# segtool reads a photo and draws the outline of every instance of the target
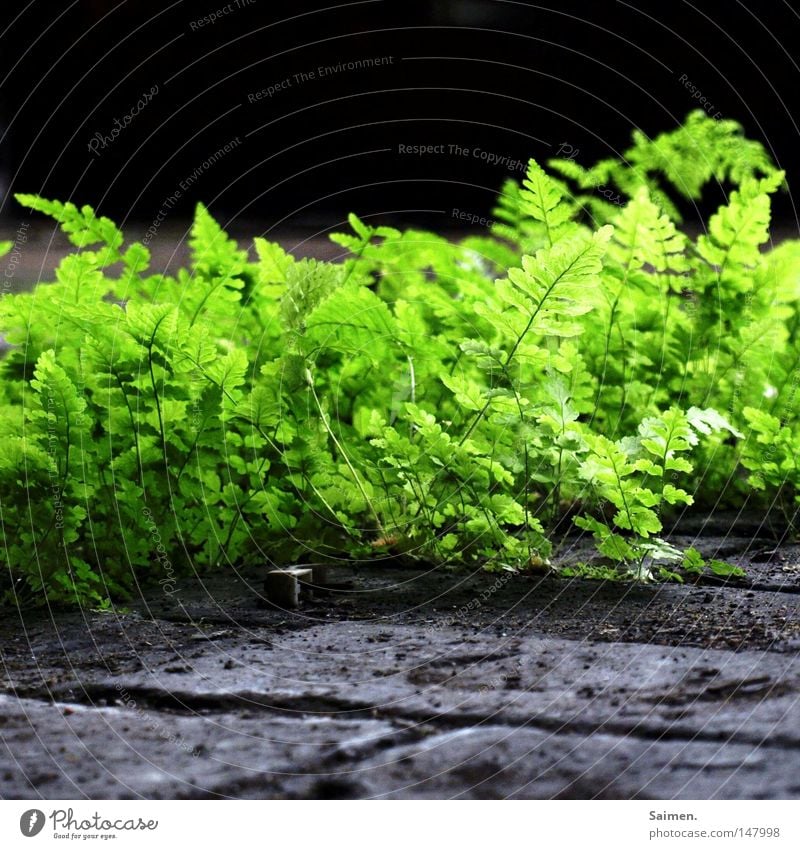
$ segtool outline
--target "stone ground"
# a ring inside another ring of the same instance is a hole
[[[262,599],[260,570],[188,580],[171,598],[155,591],[126,610],[107,613],[4,613],[0,627],[3,667],[0,695],[0,798],[727,798],[796,798],[800,796],[800,546],[780,543],[763,528],[740,522],[722,534],[718,523],[683,527],[675,540],[747,567],[747,580],[650,586],[383,566],[337,567],[333,576],[339,588],[292,611],[271,608]],[[567,541],[562,557],[578,557],[580,544]]]
[[[512,577],[368,565],[333,570],[340,589],[290,612],[269,608],[261,596],[262,572],[254,570],[188,579],[172,597],[153,591],[127,609],[105,613],[0,611],[0,798],[797,798],[800,794],[800,547],[741,515],[735,522],[683,522],[673,540],[747,567],[747,581],[706,581],[691,585],[633,586],[539,576]],[[5,271],[13,292],[46,278],[69,247],[44,224],[29,228]],[[182,233],[164,230],[152,245],[156,270],[171,270],[186,260]],[[337,250],[312,234],[282,240],[294,253],[328,258]],[[561,557],[577,559],[581,548],[567,539]],[[5,222],[0,237],[15,240],[15,222]]]

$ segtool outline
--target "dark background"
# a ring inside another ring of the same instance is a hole
[[[388,221],[444,228],[455,208],[488,215],[496,189],[512,171],[473,157],[476,148],[514,159],[551,157],[563,142],[572,146],[585,164],[626,148],[633,126],[651,135],[676,126],[697,103],[684,82],[691,82],[722,116],[739,120],[750,135],[763,141],[793,181],[797,173],[800,18],[794,4],[778,0],[762,2],[511,2],[507,0],[396,2],[385,0],[307,4],[238,0],[215,23],[197,27],[199,18],[226,7],[226,2],[85,0],[57,3],[4,4],[0,48],[3,214],[19,215],[8,188],[91,204],[115,218],[150,222],[184,179],[225,144],[238,137],[238,146],[203,173],[169,210],[179,220],[201,199],[225,219],[256,219],[277,226],[335,226],[349,209]],[[98,156],[87,150],[94,133],[107,134],[154,84],[159,93]],[[376,57],[393,57],[389,64],[299,82],[293,76],[327,65]],[[429,143],[466,147],[468,155],[433,154],[423,157],[398,154],[398,145]],[[247,96],[288,78],[291,85],[253,104]],[[790,194],[778,203],[778,215],[788,222],[795,220]],[[718,201],[711,190],[706,205]]]

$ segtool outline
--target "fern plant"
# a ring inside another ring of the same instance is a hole
[[[351,214],[351,232],[332,236],[347,254],[341,263],[299,260],[260,237],[246,250],[228,236],[204,206],[198,206],[189,239],[191,264],[172,276],[150,272],[150,252],[92,209],[21,194],[18,202],[57,221],[77,249],[61,261],[52,283],[0,299],[0,330],[11,347],[0,362],[0,511],[6,599],[106,605],[152,582],[173,593],[177,576],[194,568],[233,567],[248,563],[410,558],[450,566],[467,563],[500,570],[546,569],[569,575],[557,552],[569,519],[595,539],[597,554],[579,574],[642,580],[736,575],[734,568],[675,548],[663,531],[666,520],[687,509],[779,503],[791,523],[798,500],[796,393],[800,368],[800,242],[789,241],[767,252],[771,197],[784,180],[759,144],[746,139],[733,121],[713,122],[702,113],[690,115],[685,125],[650,141],[638,133],[624,157],[585,168],[570,160],[550,163],[550,173],[531,159],[524,181],[504,186],[493,232],[454,243],[430,232],[370,226]],[[679,198],[696,199],[711,180],[727,184],[728,198],[698,238],[680,229]],[[627,202],[611,205],[594,190],[613,185]]]

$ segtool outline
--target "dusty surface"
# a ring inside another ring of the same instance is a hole
[[[629,586],[538,576],[470,575],[406,568],[338,567],[334,577],[348,585],[293,612],[270,608],[261,600],[259,571],[188,580],[172,598],[155,592],[123,613],[4,614],[0,628],[3,664],[0,703],[0,797],[17,797],[480,798],[795,798],[800,796],[800,549],[740,523],[735,534],[701,537],[703,552],[747,566],[747,580],[693,585]],[[680,542],[698,542],[685,525]]]

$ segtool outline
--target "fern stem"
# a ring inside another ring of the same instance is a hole
[[[121,378],[118,372],[114,370],[113,374],[116,379],[123,396],[131,423],[131,426],[137,458],[137,466],[139,478],[139,486],[143,486],[144,477],[143,476],[143,465],[140,448],[138,427],[133,415],[133,412]],[[109,433],[109,440],[111,437],[111,433]]]
[[[613,455],[609,452],[608,457],[611,463],[617,483],[618,488],[622,499],[623,505],[630,529],[632,533],[636,534],[634,527],[633,519],[628,504],[624,489]],[[643,553],[639,559],[637,566],[637,573],[640,573],[645,554]]]
[[[378,514],[347,454],[329,424],[316,393],[311,373],[307,370],[306,373],[306,378],[319,413],[323,426],[344,460],[366,504],[372,513],[378,529],[382,536],[386,534]]]

